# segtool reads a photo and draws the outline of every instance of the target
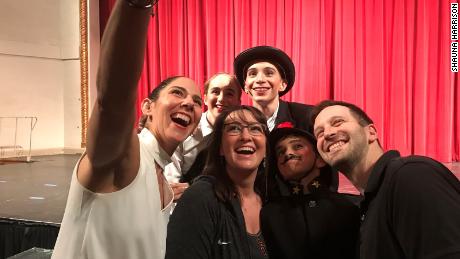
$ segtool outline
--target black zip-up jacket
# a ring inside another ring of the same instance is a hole
[[[312,194],[283,196],[271,199],[261,210],[261,227],[266,243],[270,259],[283,259],[287,258],[310,259],[352,259],[357,258],[357,245],[360,221],[358,206],[354,205],[352,200],[358,201],[360,197],[336,193],[327,190],[323,190]]]
[[[210,176],[201,176],[186,190],[177,205],[170,219],[168,226],[166,250],[166,259],[234,259],[250,259],[249,245],[244,220],[239,201],[235,198],[230,203],[223,203],[218,200],[214,192],[214,178]]]

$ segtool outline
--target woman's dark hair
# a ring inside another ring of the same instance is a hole
[[[219,154],[222,143],[224,125],[226,118],[230,115],[240,118],[243,122],[247,122],[248,118],[244,113],[244,111],[249,111],[256,120],[258,122],[266,126],[266,120],[264,115],[257,109],[250,106],[243,105],[239,106],[230,107],[222,112],[216,119],[210,141],[208,147],[208,154],[205,168],[203,172],[204,175],[210,175],[215,177],[216,181],[215,180],[214,190],[217,197],[221,202],[227,202],[235,197],[239,197],[239,195],[234,184],[228,175],[228,172],[226,171],[225,158]],[[266,168],[261,161],[259,167],[254,185],[255,190],[264,200],[265,188],[265,182]],[[270,152],[268,137],[269,132],[267,127],[264,127],[264,134],[266,138],[266,154],[265,158],[268,159]]]
[[[173,76],[167,78],[158,84],[151,92],[148,97],[150,100],[155,101],[157,100],[160,94],[161,90],[162,90],[173,81],[178,78],[185,77],[183,76]]]
[[[173,81],[178,78],[184,77],[182,76],[173,76],[167,78],[161,82],[152,90],[148,97],[152,102],[156,101],[159,97],[161,91],[168,85]],[[151,116],[148,116],[144,114],[142,114],[139,118],[137,128],[137,133],[140,133],[148,122],[152,120]]]

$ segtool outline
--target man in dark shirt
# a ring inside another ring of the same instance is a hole
[[[323,101],[315,107],[312,118],[318,151],[327,163],[342,172],[364,196],[361,206],[360,255],[363,259],[388,258],[460,258],[460,182],[449,170],[440,163],[427,157],[417,156],[401,157],[398,151],[384,152],[379,142],[376,129],[371,119],[358,107],[349,103],[338,101]]]

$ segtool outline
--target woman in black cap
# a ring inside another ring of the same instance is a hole
[[[356,257],[356,246],[359,229],[359,210],[356,204],[359,200],[359,196],[340,194],[329,189],[332,170],[322,159],[316,150],[316,140],[311,134],[303,130],[294,128],[289,123],[280,125],[270,133],[269,139],[271,154],[268,164],[268,173],[267,182],[270,187],[267,196],[268,201],[261,210],[261,226],[270,258],[329,258],[334,259],[338,258],[351,259]]]

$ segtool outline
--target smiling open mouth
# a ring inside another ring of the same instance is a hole
[[[216,105],[217,110],[220,112],[222,112],[225,108],[225,106],[223,105]]]
[[[186,127],[190,124],[191,118],[188,116],[184,114],[178,113],[176,113],[171,116],[171,120],[176,123],[184,127]]]
[[[255,153],[255,149],[250,147],[242,147],[235,150],[235,152],[239,154],[251,154]]]
[[[252,90],[258,93],[262,93],[268,91],[269,89],[270,88],[262,87],[256,87],[258,88],[253,88]]]
[[[329,146],[328,151],[330,151],[331,152],[336,150],[343,146],[346,143],[343,141],[339,141]]]

